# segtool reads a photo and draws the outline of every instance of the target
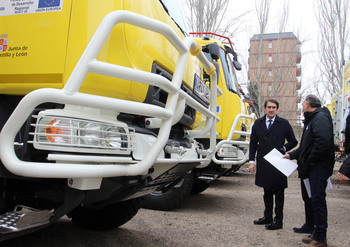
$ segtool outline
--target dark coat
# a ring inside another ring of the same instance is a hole
[[[345,143],[344,141],[345,152],[346,154],[350,154],[350,114],[349,114],[346,119],[345,136]]]
[[[305,112],[304,115],[305,118],[304,129],[299,148],[294,151],[290,153],[290,159],[297,159],[299,176],[301,178],[307,178],[308,176],[309,167],[312,165],[319,165],[325,167],[327,170],[330,177],[332,175],[335,161],[334,152],[334,142],[333,125],[331,116],[329,110],[325,107],[321,108],[317,108],[314,112]]]
[[[350,178],[350,156],[348,156],[343,163],[340,168],[339,171],[341,173],[347,177]]]
[[[249,160],[254,161],[256,155],[256,175],[255,184],[266,189],[276,189],[287,188],[287,177],[268,162],[263,157],[273,149],[275,148],[283,153],[283,146],[288,151],[295,147],[298,143],[295,137],[292,127],[286,119],[276,116],[275,120],[269,130],[267,130],[266,123],[266,115],[256,120],[252,128],[252,131],[250,139],[249,152]],[[284,143],[286,139],[288,143]]]
[[[344,144],[345,148],[345,153],[347,154],[347,158],[346,159],[341,166],[339,170],[339,172],[346,176],[346,177],[350,178],[350,114],[349,114],[346,119],[345,136],[345,140]]]

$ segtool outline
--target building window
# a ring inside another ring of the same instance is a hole
[[[271,77],[272,77],[272,71],[270,69],[268,72],[268,76]]]
[[[272,41],[269,41],[268,47],[271,49],[272,47]]]
[[[272,63],[272,57],[273,56],[269,55],[269,62]]]
[[[272,90],[272,85],[270,83],[268,86],[268,91],[271,92]]]

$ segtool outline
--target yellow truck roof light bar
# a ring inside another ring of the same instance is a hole
[[[190,49],[197,47],[194,39],[188,38],[183,42],[169,26],[161,22],[127,11],[115,11],[105,17],[86,49],[63,89],[40,89],[27,94],[18,105],[4,126],[0,135],[0,156],[3,163],[8,170],[15,174],[22,176],[48,178],[88,178],[93,179],[105,177],[128,176],[146,174],[151,166],[157,161],[157,157],[166,144],[172,124],[172,120],[180,96],[205,114],[213,123],[216,118],[215,112],[217,87],[216,74],[212,75],[213,81],[211,89],[212,95],[209,109],[202,107],[200,103],[193,100],[181,93],[181,85]],[[111,163],[95,165],[79,164],[67,162],[48,163],[30,162],[19,160],[14,151],[13,145],[16,135],[36,106],[46,102],[67,104],[141,115],[146,115],[156,118],[162,119],[158,137],[143,160],[135,164],[125,163],[115,164]],[[165,36],[180,53],[175,71],[171,82],[159,78],[148,73],[130,73],[130,69],[107,64],[96,61],[97,55],[114,26],[124,22],[157,32]],[[156,79],[154,83],[169,93],[165,108],[142,103],[88,94],[79,93],[80,88],[88,72],[99,73],[115,77],[123,77],[127,75],[140,82],[151,84],[150,80]],[[210,134],[210,149],[214,154],[216,142],[216,125],[211,123]],[[206,68],[210,68],[210,63],[202,52],[197,55]],[[197,161],[204,165],[209,164],[212,157],[208,156]]]

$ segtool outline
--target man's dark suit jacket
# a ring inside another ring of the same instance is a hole
[[[275,119],[269,130],[267,130],[266,123],[266,115],[256,120],[252,128],[252,131],[250,139],[249,154],[249,161],[254,161],[256,157],[256,175],[255,184],[260,187],[271,190],[274,189],[287,188],[287,177],[268,162],[263,157],[274,148],[282,152],[284,146],[286,152],[295,147],[298,143],[295,137],[292,127],[287,120],[276,115]],[[288,143],[285,143],[286,139]]]

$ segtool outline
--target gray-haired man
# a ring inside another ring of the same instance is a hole
[[[304,125],[304,129],[299,148],[283,156],[286,158],[297,159],[299,176],[302,180],[308,178],[310,183],[311,195],[311,212],[307,207],[308,199],[303,197],[305,204],[305,210],[306,218],[311,216],[306,213],[312,213],[315,229],[312,236],[303,239],[303,243],[309,243],[309,246],[327,246],[326,235],[328,225],[327,220],[326,188],[328,179],[332,174],[335,160],[334,157],[333,128],[332,119],[329,110],[325,107],[321,107],[321,101],[314,95],[308,95],[302,103],[305,120]]]

